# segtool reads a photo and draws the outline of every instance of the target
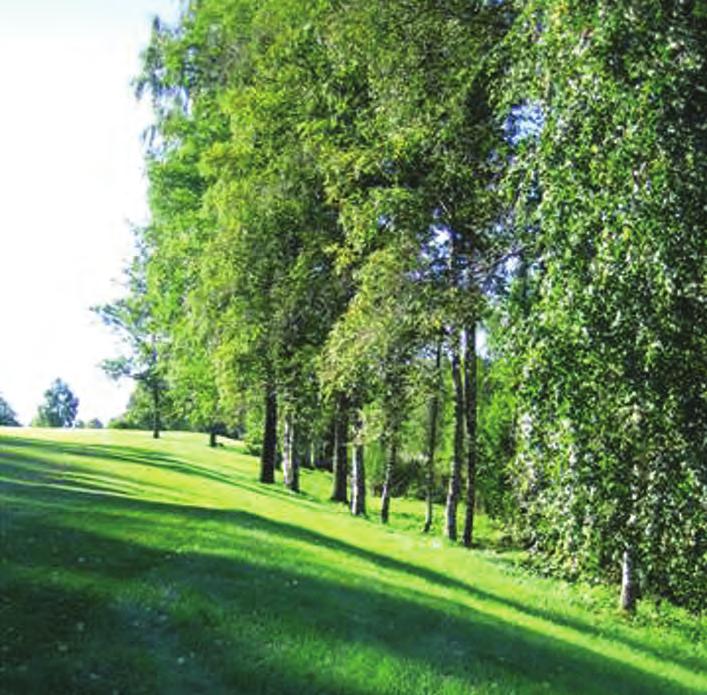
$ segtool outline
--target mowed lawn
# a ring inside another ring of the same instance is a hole
[[[491,531],[481,519],[481,548],[470,552],[419,532],[423,504],[394,499],[391,528],[379,525],[372,502],[369,520],[351,518],[344,508],[328,503],[329,477],[323,473],[304,471],[301,496],[257,483],[257,460],[242,454],[235,442],[211,451],[204,436],[169,432],[157,443],[147,433],[0,429],[0,693],[336,693],[355,695],[390,693],[707,693],[707,656],[698,619],[671,607],[657,609],[646,601],[631,621],[616,613],[614,592],[604,587],[589,588],[536,577],[519,568],[513,554],[494,550]]]

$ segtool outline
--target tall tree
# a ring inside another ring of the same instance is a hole
[[[516,468],[520,505],[527,510],[527,537],[546,563],[571,576],[586,573],[623,582],[622,607],[632,609],[639,592],[654,591],[688,602],[697,600],[696,585],[706,580],[698,558],[706,529],[695,504],[704,485],[707,368],[704,325],[705,234],[701,233],[707,166],[705,155],[705,19],[698,2],[567,2],[536,0],[524,3],[509,44],[514,67],[503,84],[501,98],[507,113],[533,109],[542,114],[544,125],[538,138],[517,137],[507,181],[514,223],[525,244],[524,310],[513,308],[507,338],[524,377],[520,390],[521,447]]]

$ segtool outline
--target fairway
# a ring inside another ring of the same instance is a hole
[[[345,507],[328,502],[330,475],[302,470],[302,496],[257,482],[258,464],[233,442],[211,451],[203,434],[167,433],[158,442],[141,432],[0,429],[0,693],[338,693],[349,695],[403,693],[706,693],[707,655],[696,618],[672,607],[659,614],[649,601],[642,602],[634,618],[621,617],[615,609],[615,588],[576,586],[534,576],[517,566],[517,554],[494,548],[493,531],[480,519],[479,549],[468,551],[443,541],[438,531],[421,536],[423,503],[393,499],[390,528],[379,525],[374,501],[367,520],[352,518]]]

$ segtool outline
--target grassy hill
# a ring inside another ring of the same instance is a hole
[[[326,502],[330,479],[323,473],[304,471],[301,496],[257,484],[257,463],[234,444],[210,451],[203,436],[171,432],[156,443],[145,432],[0,430],[0,693],[339,693],[349,695],[393,693],[707,693],[707,655],[698,620],[670,607],[659,610],[646,601],[631,621],[616,614],[614,592],[534,577],[518,567],[513,553],[499,553],[490,546],[491,529],[481,527],[488,548],[471,552],[446,544],[438,535],[420,536],[422,504],[394,499],[392,527],[381,528],[372,509],[370,520],[352,519],[345,509]]]

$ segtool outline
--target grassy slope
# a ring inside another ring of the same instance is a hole
[[[345,510],[326,503],[329,482],[325,474],[304,472],[302,497],[256,484],[256,462],[230,447],[209,451],[202,436],[169,433],[157,444],[144,433],[76,431],[0,430],[0,693],[230,693],[237,692],[378,694],[383,693],[614,693],[707,692],[706,653],[697,622],[674,610],[659,616],[647,604],[631,623],[615,615],[613,595],[604,589],[588,589],[530,576],[515,567],[510,557],[487,550],[467,551],[419,534],[421,504],[394,500],[392,528],[350,517]]]

